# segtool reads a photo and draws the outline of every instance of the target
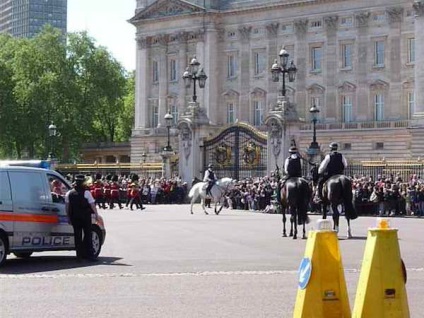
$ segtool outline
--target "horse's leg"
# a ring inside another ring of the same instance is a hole
[[[350,220],[349,218],[346,218],[348,227],[347,228],[347,238],[349,239],[353,237],[351,233]]]
[[[217,213],[216,211],[217,216],[219,213],[220,213],[224,206],[225,202],[225,197],[221,198],[220,202],[220,206]]]
[[[294,228],[293,239],[297,239],[297,232],[298,234],[297,227],[297,211],[293,208],[292,207],[291,211],[293,218],[293,223],[292,223]]]
[[[294,221],[292,213],[289,207],[287,208],[290,213],[290,231],[289,236],[292,237],[293,237],[294,233],[294,229],[293,227]]]
[[[303,222],[303,232],[302,239],[306,239],[307,238],[306,235],[306,222]]]
[[[322,214],[322,218],[325,219],[327,218],[327,205],[323,203],[320,204]]]
[[[193,213],[193,205],[195,200],[194,195],[191,201],[190,211],[192,215]]]
[[[281,207],[282,211],[282,215],[283,231],[282,236],[285,237],[287,237],[286,230],[286,212],[285,208]]]
[[[208,212],[206,211],[205,204],[205,198],[202,197],[201,201],[203,210],[206,215],[208,215]]]
[[[339,231],[339,218],[340,214],[338,208],[338,207],[336,204],[332,204],[331,206],[332,210],[333,220],[334,223],[333,228],[336,232],[337,234]]]

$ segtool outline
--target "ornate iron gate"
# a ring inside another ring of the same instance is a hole
[[[239,180],[251,177],[261,177],[267,174],[267,135],[244,123],[239,123],[226,129],[215,137],[204,142],[203,161],[205,170],[209,163],[214,164],[218,178],[229,177]]]

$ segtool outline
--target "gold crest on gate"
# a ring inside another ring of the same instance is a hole
[[[254,165],[259,164],[260,160],[261,151],[261,147],[252,141],[250,141],[244,148],[243,159],[246,164],[250,165]]]
[[[216,148],[215,153],[216,162],[221,165],[227,165],[231,163],[231,155],[232,155],[231,151],[231,147],[223,142],[221,142],[219,146]]]

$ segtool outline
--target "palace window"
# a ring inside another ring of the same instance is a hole
[[[322,51],[322,47],[312,47],[311,50],[311,68],[313,72],[320,72],[322,68],[322,56],[323,52]]]
[[[352,26],[353,24],[353,18],[351,17],[342,17],[340,20],[340,25],[345,27]]]
[[[176,59],[172,58],[169,61],[169,72],[170,76],[169,80],[172,81],[177,81],[177,63]]]
[[[158,61],[154,60],[152,62],[152,79],[153,83],[157,83],[159,80],[159,74]]]
[[[178,121],[179,119],[179,115],[178,106],[174,104],[173,105],[172,104],[170,108],[171,110],[171,114],[173,117],[172,124],[173,126],[177,126]]]
[[[380,121],[384,120],[384,95],[380,93],[379,93],[374,96],[375,113],[375,119],[376,121]]]
[[[154,128],[158,126],[159,122],[159,110],[158,101],[157,99],[153,99],[149,101],[149,107],[150,127]]]
[[[342,110],[343,122],[347,123],[353,121],[353,107],[352,96],[348,95],[342,95],[341,99],[342,105]]]
[[[374,66],[379,67],[384,67],[385,53],[385,45],[384,41],[375,41],[374,44]]]
[[[258,50],[260,51],[256,51],[253,53],[254,63],[254,75],[258,75],[262,74],[265,70],[266,64],[266,57],[265,50]]]
[[[407,53],[408,58],[407,62],[410,63],[414,63],[415,61],[415,38],[408,38],[407,41]]]
[[[292,33],[293,31],[293,24],[283,24],[281,27],[281,31],[284,33]]]
[[[410,116],[410,117],[414,114],[415,110],[415,98],[414,91],[411,91],[407,93],[407,103],[408,109]]]
[[[312,21],[310,24],[310,27],[313,28],[321,28],[322,26],[322,21],[320,20],[314,20],[316,21]]]
[[[228,103],[227,104],[227,124],[233,124],[235,121],[235,110],[234,103],[230,102]]]
[[[342,66],[343,69],[351,69],[352,67],[352,58],[353,48],[353,44],[349,43],[347,44],[342,44],[341,48]]]
[[[236,75],[236,59],[235,54],[229,54],[227,58],[227,78],[234,78]]]
[[[254,126],[259,126],[263,125],[264,117],[264,112],[263,105],[262,101],[258,100],[254,100],[256,101],[253,101],[254,115]]]

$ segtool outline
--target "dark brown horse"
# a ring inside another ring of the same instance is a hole
[[[281,202],[283,209],[283,236],[287,236],[286,234],[285,221],[286,223],[285,212],[286,209],[291,215],[290,219],[291,223],[291,227],[290,236],[293,236],[293,239],[297,239],[297,225],[303,225],[303,233],[302,238],[305,239],[306,237],[306,231],[305,226],[309,221],[307,214],[308,208],[312,193],[311,189],[308,183],[304,178],[298,177],[294,177],[287,180],[284,186],[280,191]]]
[[[341,206],[345,214],[348,226],[347,233],[347,239],[352,237],[350,224],[350,220],[355,220],[358,216],[353,204],[352,182],[350,178],[344,175],[334,175],[327,180],[324,184],[322,192],[322,196],[323,200],[321,206],[323,218],[326,219],[327,215],[328,207],[331,207],[333,214],[333,228],[337,233],[339,230],[339,220],[341,211],[339,211],[339,206]],[[318,177],[317,172],[317,167],[314,167],[312,173],[314,182],[316,185]]]

